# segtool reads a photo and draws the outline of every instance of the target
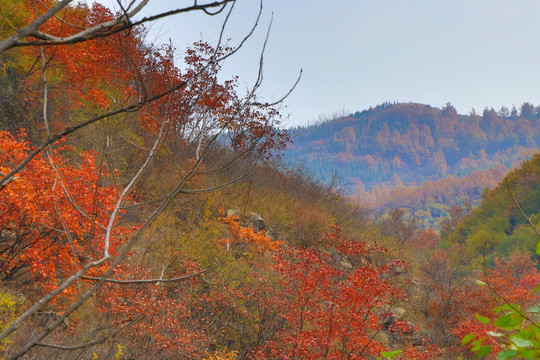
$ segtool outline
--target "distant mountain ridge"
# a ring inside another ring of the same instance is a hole
[[[485,109],[482,114],[459,115],[450,103],[441,109],[417,103],[386,103],[373,108],[310,126],[298,127],[293,130],[294,141],[285,154],[286,161],[293,166],[307,167],[319,180],[327,182],[336,174],[348,191],[369,191],[375,187],[397,188],[408,185],[416,185],[428,180],[436,180],[451,175],[462,177],[479,170],[487,170],[500,165],[510,168],[531,157],[540,147],[540,108],[528,103],[523,104],[519,112],[515,108],[511,111],[503,107],[498,113],[493,109]]]
[[[467,202],[479,204],[484,187],[493,188],[504,176],[506,170],[519,166],[523,161],[532,157],[540,148],[540,108],[525,102],[518,111],[515,107],[511,110],[503,107],[498,111],[486,108],[481,115],[476,114],[460,115],[450,103],[441,109],[416,103],[385,104],[370,109],[308,126],[293,129],[293,144],[287,149],[284,159],[292,167],[306,168],[317,179],[326,183],[336,180],[350,194],[371,206],[379,214],[390,208],[404,208],[408,215],[415,216],[423,227],[436,227],[452,204]]]

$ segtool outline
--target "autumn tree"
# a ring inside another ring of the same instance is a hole
[[[166,16],[197,11],[202,11],[210,15],[215,15],[224,10],[227,4],[234,3],[234,0],[227,0],[210,2],[203,4],[196,3],[192,6],[172,9],[167,12],[150,15],[138,20],[132,19],[137,15],[147,6],[148,1],[133,1],[125,6],[119,2],[122,11],[107,19],[87,27],[64,22],[67,27],[71,28],[71,34],[65,35],[45,30],[41,27],[57,19],[62,20],[62,11],[69,8],[74,2],[73,0],[63,0],[56,2],[41,2],[42,8],[37,11],[33,18],[26,19],[19,28],[6,33],[4,38],[0,43],[0,54],[12,48],[29,46],[73,44],[99,38],[103,38],[132,28],[139,25],[153,21]],[[18,2],[23,6],[28,5],[24,2]]]
[[[464,339],[464,343],[476,353],[487,358],[533,358],[538,357],[538,344],[534,334],[538,332],[538,326],[532,316],[536,313],[539,296],[535,291],[540,281],[540,274],[535,263],[527,253],[515,252],[507,259],[496,259],[495,268],[487,270],[484,275],[477,275],[481,280],[477,280],[475,284],[470,284],[463,295],[461,306],[469,316],[462,316],[453,328],[453,333]]]
[[[367,358],[378,355],[387,350],[387,343],[381,341],[383,332],[399,333],[409,328],[405,321],[387,321],[392,315],[392,307],[398,302],[406,299],[405,292],[392,280],[392,273],[407,265],[399,260],[390,260],[380,265],[372,263],[372,259],[380,256],[389,250],[346,237],[339,228],[335,227],[334,232],[326,235],[321,241],[319,249],[295,248],[287,248],[277,253],[275,269],[281,276],[281,292],[277,299],[285,325],[277,334],[276,339],[268,342],[257,351],[256,358],[273,359],[322,359]],[[419,359],[432,358],[436,352],[432,349],[426,352],[408,348],[409,356]]]
[[[220,81],[218,77],[222,62],[236,53],[252,33],[260,18],[255,19],[253,28],[235,47],[224,44],[221,39],[213,47],[200,41],[186,52],[184,71],[176,68],[173,45],[158,47],[145,42],[143,24],[166,16],[202,11],[212,16],[224,12],[227,20],[235,1],[229,0],[198,4],[139,19],[135,18],[149,1],[131,2],[115,14],[97,3],[90,7],[69,0],[39,3],[21,0],[10,2],[8,9],[16,15],[16,29],[1,25],[0,56],[12,56],[28,66],[24,86],[29,105],[37,121],[16,120],[38,130],[30,143],[22,130],[17,134],[1,132],[0,192],[2,217],[0,270],[4,279],[24,278],[32,284],[43,283],[42,287],[33,286],[29,302],[12,323],[3,329],[0,339],[6,339],[38,312],[50,308],[62,310],[45,329],[19,342],[20,348],[11,350],[9,357],[19,358],[37,346],[61,350],[82,349],[92,344],[66,345],[45,340],[91,297],[103,297],[102,306],[106,306],[114,292],[110,284],[125,285],[125,299],[130,297],[130,286],[148,285],[145,290],[135,292],[166,313],[172,301],[163,288],[152,288],[151,284],[180,282],[202,274],[220,264],[219,257],[205,270],[192,264],[173,270],[165,267],[160,273],[150,266],[133,267],[142,243],[152,236],[151,227],[179,197],[216,191],[247,178],[257,164],[273,161],[289,137],[279,127],[281,117],[273,105],[257,99],[257,91],[262,83],[262,68],[253,86],[243,95],[238,94],[236,80]],[[147,324],[156,341],[168,346],[166,333],[180,331],[180,323]],[[123,311],[132,315],[134,311],[129,303],[120,303],[108,308],[118,315]],[[247,163],[242,172],[230,172],[231,167],[239,163]],[[139,322],[136,328],[144,328],[145,321],[128,317],[123,320]],[[142,185],[157,183],[152,192]],[[150,303],[132,305],[140,309]],[[200,339],[199,333],[189,340]],[[115,164],[124,165],[119,171]]]

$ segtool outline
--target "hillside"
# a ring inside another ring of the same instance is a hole
[[[539,303],[540,294],[531,291],[540,281],[537,262],[528,254],[535,241],[500,185],[491,192],[482,191],[483,204],[471,214],[468,203],[452,207],[440,233],[418,227],[402,208],[377,217],[330,185],[321,184],[302,171],[284,171],[279,157],[289,140],[277,106],[254,100],[260,81],[244,96],[238,79],[224,80],[220,66],[240,48],[195,42],[180,61],[171,43],[162,45],[147,41],[145,29],[98,3],[8,0],[0,18],[0,203],[0,359],[30,359],[275,360],[286,359],[380,359],[419,360],[472,359],[475,352],[503,351],[508,346],[498,341],[521,325],[514,323],[492,341],[493,327],[482,327],[498,316],[491,311],[504,296],[524,310]],[[386,202],[396,207],[419,199],[415,206],[468,196],[467,189],[481,190],[481,182],[495,186],[506,164],[458,177],[448,172],[398,194],[389,190]],[[381,122],[374,139],[350,126],[347,157],[356,137],[389,147],[372,154],[385,170],[393,139],[402,139],[405,148],[391,160],[404,172],[412,158],[405,157],[409,133],[427,134],[430,125],[403,121]],[[510,175],[510,185],[523,210],[538,217],[540,155]],[[458,139],[445,137],[451,106],[442,111],[421,105],[398,105],[434,113],[432,142],[413,141],[409,150],[428,162],[437,156],[421,152],[422,146],[442,153],[438,158],[450,163],[452,152],[440,144]],[[486,142],[481,152],[491,167],[499,156],[509,162],[516,145],[501,153]],[[228,0],[184,9],[183,17],[200,10],[215,16],[215,7],[226,9]],[[527,136],[536,144],[532,129],[538,120],[525,120],[527,104],[520,115],[507,116],[510,124],[531,124]],[[488,267],[480,274],[483,242],[489,244]],[[519,337],[516,347],[532,347],[533,341]],[[463,338],[472,333],[480,338],[465,347]],[[490,289],[476,285],[482,273]],[[393,110],[390,105],[371,111],[382,114]],[[391,127],[396,137],[385,138]]]
[[[483,260],[484,246],[488,263],[493,264],[494,257],[506,257],[514,251],[525,251],[536,257],[535,246],[539,238],[526,219],[516,206],[512,196],[532,222],[538,226],[540,210],[540,153],[531,159],[523,163],[521,167],[509,173],[506,182],[501,183],[492,190],[488,190],[483,194],[481,204],[472,210],[471,214],[458,224],[453,224],[449,221],[444,222],[442,230],[447,242],[460,244],[464,248],[463,255],[467,257],[472,264],[481,264]]]
[[[182,63],[173,46],[146,42],[145,29],[126,22],[124,14],[114,14],[101,4],[13,1],[3,6],[0,21],[0,261],[0,358],[18,359],[254,359],[317,358],[320,354],[311,344],[324,341],[330,357],[379,357],[397,344],[390,325],[407,325],[400,318],[388,321],[390,305],[408,301],[402,279],[388,276],[407,266],[383,246],[392,245],[392,237],[382,235],[381,227],[370,220],[365,209],[351,203],[332,189],[316,183],[301,172],[281,172],[276,164],[288,138],[281,125],[278,109],[253,97],[259,83],[246,96],[240,94],[237,78],[222,81],[221,65],[239,49],[198,42],[188,49]],[[431,346],[422,342],[401,341],[399,346],[411,359],[431,359]],[[214,14],[214,7],[228,6],[226,1],[186,9],[187,16],[198,9]],[[13,30],[31,23],[41,14],[38,34]],[[334,322],[326,322],[329,302],[338,304]],[[73,44],[57,44],[67,39],[79,39]],[[46,46],[34,46],[33,41],[44,41]],[[297,330],[300,319],[308,325]],[[227,146],[219,140],[226,133]]]
[[[505,177],[506,169],[502,164],[491,169],[474,171],[469,175],[460,178],[452,175],[436,180],[428,180],[418,185],[397,188],[391,189],[384,185],[380,189],[376,184],[370,192],[358,192],[354,193],[354,199],[370,207],[377,214],[381,214],[390,209],[403,209],[408,216],[412,216],[417,220],[417,224],[425,228],[438,228],[440,224],[450,213],[451,206],[469,204],[474,207],[479,204],[486,188],[492,189]]]
[[[442,109],[415,103],[385,104],[344,117],[332,119],[313,126],[294,128],[294,143],[287,149],[286,158],[292,166],[303,166],[310,169],[317,179],[327,182],[336,174],[340,183],[351,193],[369,191],[376,187],[399,188],[404,186],[417,185],[427,180],[434,181],[451,175],[459,178],[480,170],[487,170],[501,165],[508,169],[531,157],[540,145],[540,110],[527,102],[522,105],[519,112],[514,108],[510,111],[504,107],[498,112],[486,108],[481,115],[474,114],[464,115],[458,114],[452,105],[448,104]]]

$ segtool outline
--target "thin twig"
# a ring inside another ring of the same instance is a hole
[[[177,277],[164,279],[160,277],[161,278],[147,279],[123,280],[114,279],[110,278],[105,278],[85,276],[80,277],[85,280],[98,281],[104,281],[108,283],[121,284],[126,285],[135,284],[139,284],[137,285],[156,283],[154,284],[163,283],[178,282],[201,276],[216,269],[222,265],[226,261],[224,256],[223,259],[211,267],[197,272],[192,274],[179,276]]]
[[[519,204],[516,199],[510,188],[509,182],[507,177],[505,177],[504,182],[505,180],[506,187],[508,192],[511,197],[514,204],[530,225],[534,230],[539,237],[540,237],[540,230],[534,225],[530,219],[531,218],[525,214],[527,213],[524,212]]]

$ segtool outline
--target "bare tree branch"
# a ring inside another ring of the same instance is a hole
[[[94,277],[84,276],[80,277],[85,280],[99,281],[103,280],[108,283],[121,284],[127,284],[125,285],[134,284],[149,284],[166,283],[177,282],[186,280],[197,277],[212,271],[224,264],[226,258],[224,258],[214,265],[210,267],[192,274],[185,275],[172,278],[168,278],[164,279],[163,278],[147,279],[125,280],[112,279],[108,278],[104,279],[99,277]]]
[[[34,345],[38,346],[45,347],[68,351],[82,349],[90,347],[104,342],[110,339],[119,333],[130,327],[137,322],[142,318],[143,318],[144,314],[139,316],[135,319],[131,321],[126,325],[122,326],[110,334],[101,338],[100,339],[81,344],[68,346],[55,344],[43,343],[39,342]]]
[[[188,7],[176,9],[143,18],[133,23],[129,20],[137,14],[148,4],[149,0],[143,0],[132,10],[128,14],[124,14],[115,19],[101,23],[66,37],[57,37],[40,31],[39,27],[74,0],[63,0],[48,10],[40,17],[30,24],[19,30],[8,38],[0,42],[0,54],[14,47],[44,45],[60,45],[73,44],[112,35],[142,24],[170,16],[185,13],[196,11],[203,11],[208,12],[208,9],[219,8],[213,15],[221,13],[228,3],[233,3],[237,0],[223,0],[201,5],[195,5]],[[33,37],[39,40],[34,40],[22,41],[24,38]]]
[[[505,177],[504,182],[505,180],[506,187],[508,192],[511,197],[513,202],[516,207],[524,217],[532,228],[533,228],[537,235],[540,237],[540,231],[532,222],[530,218],[523,210],[517,201],[515,197],[510,188],[510,185],[507,177]]]
[[[32,35],[35,32],[39,31],[39,27],[45,23],[49,19],[66,6],[74,0],[61,0],[54,6],[47,11],[33,22],[27,26],[21,29],[18,29],[15,33],[5,40],[0,42],[0,54],[9,49],[18,45],[20,40]]]

